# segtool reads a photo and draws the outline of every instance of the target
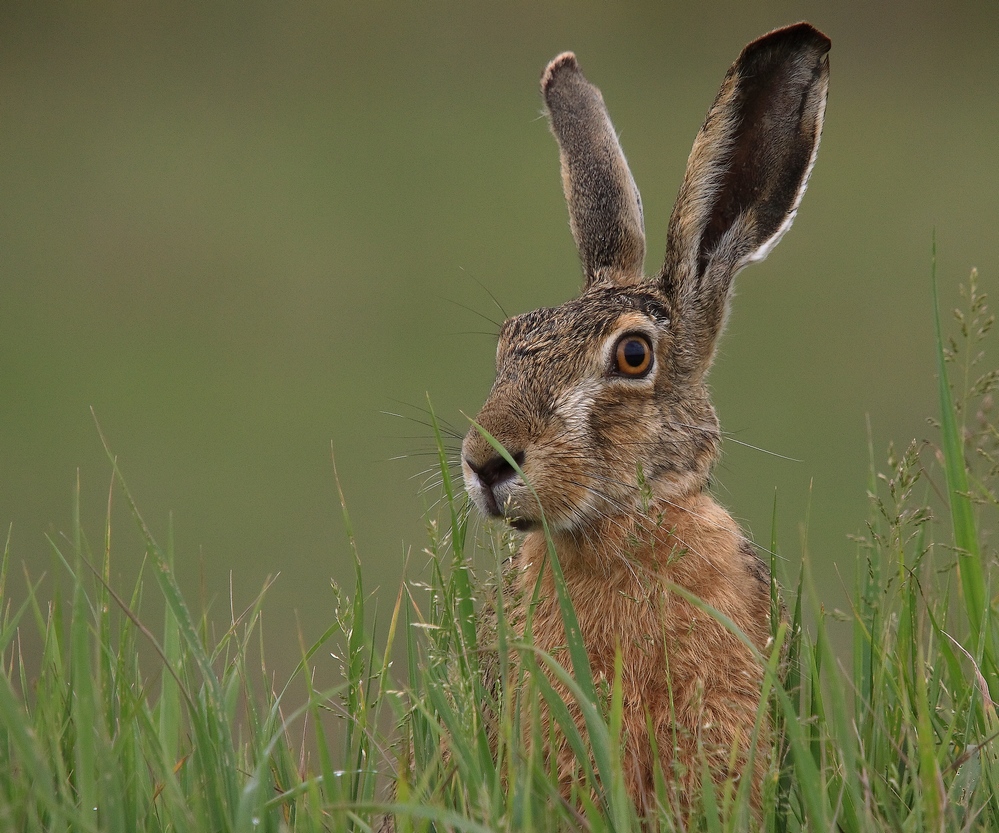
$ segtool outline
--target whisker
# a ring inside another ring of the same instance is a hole
[[[427,457],[440,458],[437,449],[424,451],[414,451],[396,455],[385,459],[391,462],[399,461],[412,458]],[[460,459],[456,456],[452,458],[450,456],[447,460],[449,467],[460,467]],[[445,446],[445,451],[450,451],[457,454],[457,449],[450,449]]]
[[[747,448],[774,457],[788,461],[802,464],[802,460],[778,453],[737,439],[731,433],[725,433],[726,441],[730,441]]]
[[[491,324],[496,328],[494,332],[488,334],[492,336],[496,337],[503,322],[497,322],[492,319],[480,311],[470,306],[447,297],[438,295],[437,298],[469,312],[481,318]],[[504,319],[506,317],[504,312]]]
[[[379,412],[383,415],[406,420],[423,426],[432,430],[434,426],[433,422],[423,420],[393,412],[384,410]],[[437,427],[441,433],[453,439],[462,440],[465,436],[446,424],[438,420]]]
[[[382,411],[383,414],[415,422],[426,427],[433,427],[433,421],[436,421],[437,425],[455,438],[463,438],[464,432],[457,429],[451,422],[440,415],[433,412],[428,408],[399,400],[391,399],[395,403],[412,409],[422,414],[427,417],[429,421],[422,421],[410,416],[390,411]]]
[[[483,283],[472,275],[465,275],[472,280],[488,295],[505,320],[510,317],[491,290]],[[502,324],[497,324],[497,331],[501,328]],[[483,315],[482,317],[487,317]]]

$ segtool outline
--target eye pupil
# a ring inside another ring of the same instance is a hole
[[[616,350],[615,362],[617,372],[626,376],[637,377],[645,375],[652,365],[652,351],[651,346],[646,338],[641,336],[626,336],[619,341]]]
[[[636,339],[629,339],[624,343],[622,352],[625,363],[634,368],[638,368],[645,362],[647,354],[647,350],[644,344]]]

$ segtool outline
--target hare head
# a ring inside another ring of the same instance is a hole
[[[791,225],[817,155],[827,94],[829,39],[804,22],[771,33],[748,45],[728,72],[696,138],[668,227],[665,263],[653,277],[644,276],[645,237],[641,200],[599,91],[585,79],[572,52],[557,56],[544,71],[541,88],[552,130],[559,145],[563,186],[585,279],[582,295],[558,307],[541,309],[508,319],[500,330],[494,386],[462,445],[462,462],[467,491],[484,514],[504,518],[521,531],[538,527],[543,516],[553,531],[578,532],[602,517],[635,514],[649,498],[668,501],[704,489],[719,452],[720,432],[705,381],[724,322],[733,278],[749,262],[763,259]],[[510,459],[496,451],[487,434],[504,446]]]

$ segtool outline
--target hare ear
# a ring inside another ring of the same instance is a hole
[[[571,229],[581,258],[587,286],[601,281],[616,285],[636,284],[642,279],[645,250],[645,238],[641,199],[605,107],[600,91],[585,79],[572,52],[566,52],[551,61],[543,74],[541,87],[552,130],[559,144],[563,186],[569,208]]]
[[[817,155],[827,96],[829,39],[805,22],[772,32],[749,44],[728,72],[696,138],[668,229],[666,260],[658,279],[662,290],[674,303],[683,326],[689,330],[691,370],[705,370],[711,361],[715,341],[723,323],[732,277],[747,263],[764,259],[791,225]]]

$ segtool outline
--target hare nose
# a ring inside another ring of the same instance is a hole
[[[483,485],[490,489],[503,482],[513,478],[517,472],[504,456],[497,454],[480,465],[467,458],[466,462],[471,470],[476,474]],[[522,468],[525,460],[525,452],[519,451],[510,455],[517,465]]]

